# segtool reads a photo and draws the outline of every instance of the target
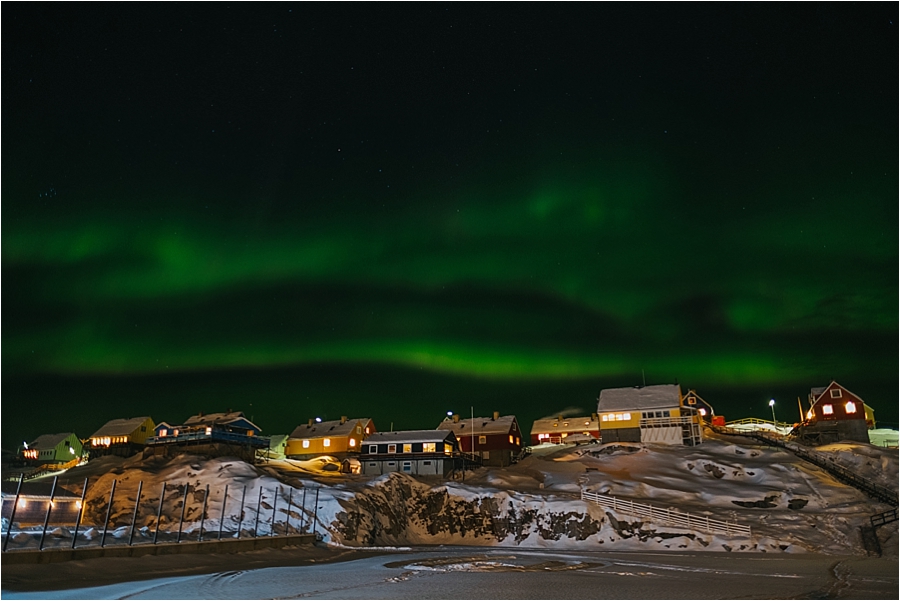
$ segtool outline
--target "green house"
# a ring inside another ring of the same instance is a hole
[[[73,433],[66,433],[41,435],[32,442],[25,445],[20,451],[20,457],[38,464],[53,463],[66,463],[82,456],[82,444],[79,438]]]

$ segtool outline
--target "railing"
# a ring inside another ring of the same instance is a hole
[[[789,443],[779,436],[775,436],[770,433],[759,431],[746,432],[725,428],[715,427],[715,431],[751,437],[765,443],[782,448],[791,452],[802,459],[814,464],[828,472],[837,479],[887,504],[897,507],[898,501],[897,492],[863,478],[847,468],[836,463],[830,458],[809,450],[795,443]]]
[[[599,506],[610,507],[615,510],[645,518],[651,521],[661,522],[697,531],[714,532],[723,533],[727,535],[738,535],[751,536],[751,527],[731,522],[712,519],[706,516],[698,516],[669,509],[665,509],[653,506],[620,499],[610,496],[593,493],[582,490],[581,495],[582,500],[589,501]]]
[[[669,427],[680,426],[694,423],[694,416],[679,416],[677,417],[645,418],[640,418],[640,427]]]
[[[898,509],[894,507],[894,509],[878,514],[871,516],[870,521],[872,526],[875,527],[899,520],[898,519]]]
[[[198,442],[202,441],[219,442],[233,442],[261,448],[268,447],[270,439],[263,437],[252,436],[214,429],[209,435],[204,430],[184,432],[180,432],[177,436],[173,435],[149,437],[146,442],[147,445],[157,445],[172,444],[186,442]]]

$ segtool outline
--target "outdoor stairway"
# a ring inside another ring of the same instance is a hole
[[[852,471],[840,465],[820,454],[806,449],[795,443],[789,444],[784,440],[765,431],[740,431],[729,428],[713,427],[714,431],[724,434],[746,436],[768,444],[782,448],[791,452],[797,456],[823,469],[839,480],[856,488],[881,502],[898,507],[898,497],[897,492],[863,478]]]
[[[615,497],[593,493],[581,490],[581,499],[599,506],[611,508],[618,511],[643,518],[649,521],[666,524],[701,532],[748,536],[752,534],[750,526],[743,525],[732,522],[711,519],[707,516],[699,516],[681,512],[667,508],[656,507],[648,504],[635,503],[631,501],[619,499]]]

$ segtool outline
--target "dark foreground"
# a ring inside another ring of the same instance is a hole
[[[405,551],[364,551],[307,547],[227,555],[102,559],[43,566],[4,566],[2,573],[3,599],[255,599],[278,598],[384,599],[664,599],[740,598],[745,599],[898,599],[898,566],[897,561],[859,557],[710,553],[676,553],[658,554],[446,547],[420,547]]]

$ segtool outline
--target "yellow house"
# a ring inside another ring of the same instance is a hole
[[[112,419],[90,436],[89,447],[91,454],[95,456],[107,454],[128,455],[135,453],[141,447],[145,445],[147,439],[155,434],[154,430],[156,425],[150,417],[145,416],[125,419]]]
[[[305,458],[322,455],[342,456],[359,453],[361,443],[370,435],[376,432],[373,421],[369,418],[349,419],[343,415],[340,420],[320,422],[311,419],[308,423],[297,427],[289,436],[285,450],[285,455],[290,458]]]
[[[598,399],[598,409],[602,442],[640,442],[647,443],[696,445],[702,441],[702,431],[698,412],[694,408],[683,406],[680,385],[656,385],[651,386],[609,389],[602,390]]]

